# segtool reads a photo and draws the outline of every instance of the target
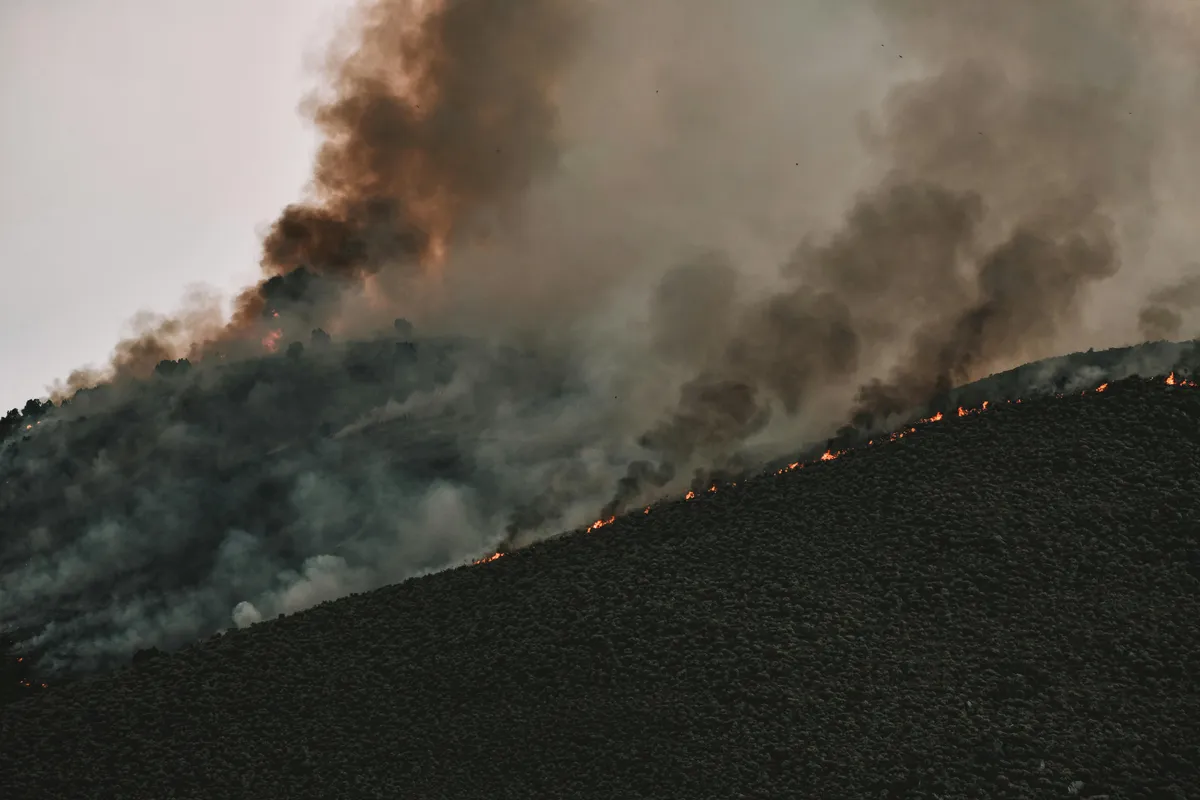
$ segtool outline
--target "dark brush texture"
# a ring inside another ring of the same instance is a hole
[[[1200,792],[1200,389],[1164,386],[1160,379],[1113,382],[1106,392],[1028,401],[923,426],[900,441],[848,453],[841,458],[623,517],[598,532],[557,537],[482,565],[423,577],[210,639],[174,654],[152,655],[130,670],[76,682],[14,703],[0,714],[0,782],[5,797],[37,798],[672,798],[1049,797],[1186,798]]]

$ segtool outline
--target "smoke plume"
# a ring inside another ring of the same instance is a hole
[[[950,3],[916,0],[877,5],[896,56],[919,62],[922,73],[891,88],[878,123],[866,126],[868,147],[889,166],[879,187],[861,192],[841,227],[822,241],[805,240],[783,271],[793,286],[752,307],[721,357],[688,386],[663,429],[675,435],[646,437],[659,459],[672,470],[691,459],[697,443],[723,439],[730,452],[773,413],[804,414],[815,392],[876,371],[857,385],[849,420],[865,429],[879,427],[950,389],[1001,368],[1045,356],[1081,325],[1080,311],[1090,288],[1115,276],[1122,265],[1120,223],[1136,230],[1158,209],[1153,162],[1169,108],[1156,87],[1164,65],[1145,43],[1174,17],[1143,13],[1129,6],[1099,10],[1082,3]],[[1159,301],[1141,314],[1142,329],[1155,322],[1169,334],[1178,333],[1177,313]],[[620,508],[637,478],[631,469],[610,508]],[[752,430],[738,430],[730,420],[756,419]],[[732,380],[737,392],[715,391]]]
[[[331,49],[327,81],[302,106],[322,137],[308,193],[264,229],[262,280],[239,297],[231,320],[215,316],[216,301],[196,294],[176,316],[145,318],[102,377],[84,370],[68,379],[60,405],[0,444],[0,624],[37,629],[28,646],[45,664],[76,670],[119,662],[140,647],[179,645],[230,624],[243,625],[543,537],[824,440],[846,422],[870,431],[914,410],[943,390],[1057,352],[1185,332],[1196,278],[1189,270],[1200,175],[1190,156],[1200,125],[1191,61],[1200,41],[1200,19],[1187,0],[1121,4],[1028,0],[760,0],[377,0],[363,4]]]

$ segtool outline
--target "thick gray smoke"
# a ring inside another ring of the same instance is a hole
[[[1139,314],[1140,331],[1147,340],[1170,339],[1178,338],[1184,331],[1186,321],[1190,316],[1193,329],[1195,325],[1195,311],[1200,308],[1200,268],[1192,267],[1196,273],[1181,280],[1177,283],[1151,293]]]
[[[1142,334],[1189,335],[1192,228],[1200,182],[1189,148],[1200,128],[1191,60],[1200,28],[1189,0],[1098,5],[1086,0],[856,0],[591,0],[380,0],[364,4],[331,55],[330,82],[304,106],[324,137],[310,195],[284,210],[264,237],[264,281],[244,292],[232,322],[215,321],[202,299],[178,317],[146,319],[142,335],[118,347],[112,378],[0,445],[0,623],[32,629],[31,646],[48,665],[83,669],[120,661],[142,646],[174,646],[231,624],[241,625],[533,540],[824,439],[841,425],[882,426],[949,387],[1062,350],[1127,343]]]
[[[1144,249],[1154,215],[1162,211],[1156,157],[1182,125],[1194,130],[1194,120],[1171,109],[1170,72],[1178,63],[1146,43],[1180,47],[1195,40],[1195,15],[1182,4],[1159,3],[1153,12],[1126,5],[1098,8],[1088,3],[899,1],[876,4],[887,35],[880,49],[919,63],[919,73],[891,88],[878,118],[866,126],[868,148],[888,166],[878,186],[859,192],[844,222],[832,234],[804,240],[784,269],[787,288],[747,307],[725,350],[683,389],[678,408],[644,441],[657,453],[657,470],[639,463],[626,475],[609,509],[620,511],[647,481],[637,476],[672,474],[691,462],[700,443],[717,446],[702,462],[731,455],[774,414],[806,415],[819,393],[837,385],[856,384],[849,420],[866,428],[882,426],[943,392],[993,371],[1050,354],[1084,330],[1083,307],[1093,290],[1118,275],[1129,250]],[[1179,335],[1179,307],[1190,307],[1186,283],[1171,293],[1156,293],[1139,316],[1143,332]],[[1106,328],[1129,327],[1126,320],[1105,320]],[[1145,264],[1129,268],[1145,281]]]

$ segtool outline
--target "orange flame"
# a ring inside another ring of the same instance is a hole
[[[990,401],[983,401],[980,407],[968,409],[961,406],[957,408],[957,417],[964,417],[986,411],[990,405]],[[1178,380],[1172,371],[1165,381],[1167,385],[1176,386],[1197,387],[1195,380]],[[587,528],[588,533],[615,522],[616,516],[611,516],[607,519],[599,519]],[[917,432],[917,427],[910,425],[907,430],[891,433],[887,441],[893,442],[907,435]],[[823,461],[833,461],[848,451],[845,450],[834,451],[828,450],[817,459]],[[806,463],[795,461],[776,471],[776,475],[804,468]],[[918,422],[922,424],[941,421],[945,416],[941,411],[935,415]],[[504,553],[498,552],[492,556],[472,562],[476,564],[487,563],[501,557]],[[683,499],[688,502],[696,497],[695,491],[688,491]],[[1109,386],[1107,382],[1098,386],[1095,391],[1099,393],[1106,391]],[[717,491],[717,486],[714,482],[707,491],[712,494]],[[1021,398],[1014,400],[1006,400],[1005,403],[1023,403]],[[649,515],[651,507],[645,506],[643,513]],[[875,439],[870,439],[867,444],[872,446]],[[1059,393],[1054,396],[1061,398],[1063,394]],[[738,483],[732,483],[733,487]]]
[[[282,337],[283,333],[281,329],[276,329],[271,331],[263,338],[262,343],[265,349],[271,352],[277,351],[279,341]]]
[[[607,519],[602,519],[598,520],[588,527],[586,531],[588,533],[610,524],[615,521],[616,517],[612,516]]]

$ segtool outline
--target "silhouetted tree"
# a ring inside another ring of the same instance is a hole
[[[35,398],[27,401],[22,411],[22,416],[26,419],[26,424],[43,416],[43,415],[54,406],[49,400],[42,401]]]
[[[0,418],[0,440],[4,439],[16,432],[21,427],[22,421],[21,413],[18,409],[13,408],[2,418]]]
[[[159,362],[155,368],[155,374],[164,377],[170,377],[183,374],[190,370],[192,365],[189,360],[185,358],[175,360],[164,360]]]

